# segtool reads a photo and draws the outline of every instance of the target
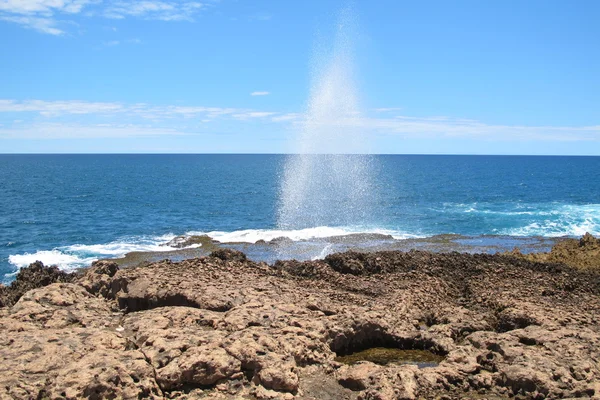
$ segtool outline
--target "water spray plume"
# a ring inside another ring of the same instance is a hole
[[[341,12],[337,25],[335,40],[331,51],[319,53],[313,69],[310,95],[304,120],[295,147],[297,154],[290,155],[286,161],[280,192],[280,203],[278,213],[278,227],[282,229],[298,229],[322,226],[360,226],[366,224],[373,202],[371,158],[367,153],[364,134],[359,127],[361,116],[354,73],[354,60],[353,47],[356,23],[352,9],[346,9]]]

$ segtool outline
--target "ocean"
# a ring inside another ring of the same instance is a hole
[[[348,249],[415,248],[436,249],[440,243],[450,244],[442,250],[490,251],[507,250],[522,244],[533,249],[548,249],[555,238],[580,236],[587,232],[600,235],[600,157],[516,156],[377,155],[368,157],[371,183],[360,219],[322,221],[318,227],[298,221],[298,226],[281,228],[277,222],[286,155],[235,155],[0,155],[0,281],[9,282],[19,268],[37,260],[69,270],[88,265],[96,259],[121,257],[130,252],[161,253],[173,249],[164,245],[177,236],[208,235],[226,246],[246,250],[251,258],[269,261],[283,255],[306,259],[323,257],[331,252]],[[274,238],[277,246],[264,244]]]

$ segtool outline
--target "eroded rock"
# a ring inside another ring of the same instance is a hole
[[[11,306],[16,303],[23,294],[30,290],[48,285],[55,282],[70,282],[75,279],[75,274],[63,272],[57,266],[45,266],[41,261],[37,261],[24,268],[20,269],[14,281],[8,286],[0,285],[0,307],[4,307]]]
[[[572,269],[562,264],[546,264],[503,255],[436,254],[418,251],[405,252],[347,253],[312,262],[282,261],[273,266],[249,261],[239,252],[227,251],[177,263],[163,261],[146,266],[119,270],[109,262],[96,263],[75,283],[56,283],[27,292],[14,306],[0,309],[0,397],[29,398],[153,398],[191,398],[330,399],[507,398],[532,399],[599,396],[600,323],[600,281],[597,275]],[[429,350],[444,357],[439,364],[425,368],[395,364],[378,365],[368,362],[345,366],[334,360],[337,356],[375,347]]]

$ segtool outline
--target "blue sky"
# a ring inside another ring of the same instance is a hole
[[[338,14],[349,2],[332,0],[294,2],[281,0],[132,1],[122,0],[0,0],[0,153],[40,152],[211,153],[278,153],[295,151],[294,137],[303,129],[318,54],[326,54],[334,41]],[[600,155],[600,1],[422,1],[380,0],[353,2],[352,9],[357,20],[352,41],[354,75],[351,84],[356,87],[360,113],[352,122],[370,144],[364,151],[377,153],[458,154],[549,154]]]

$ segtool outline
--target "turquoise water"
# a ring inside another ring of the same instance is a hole
[[[371,193],[365,193],[369,210],[354,221],[342,220],[332,213],[330,221],[321,220],[321,226],[298,225],[281,230],[277,229],[277,212],[285,155],[0,155],[0,275],[6,281],[17,268],[39,259],[68,269],[86,265],[97,258],[116,257],[135,250],[151,251],[164,250],[163,244],[177,235],[206,233],[223,242],[252,242],[286,236],[298,241],[362,232],[372,232],[392,235],[397,240],[451,233],[478,238],[488,234],[512,237],[546,237],[577,236],[587,232],[600,235],[600,157],[466,156],[372,156],[370,161],[373,172]],[[332,248],[325,243],[317,254],[324,255]]]

